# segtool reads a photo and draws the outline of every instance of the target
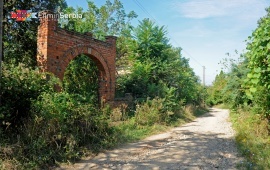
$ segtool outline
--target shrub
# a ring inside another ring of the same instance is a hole
[[[156,123],[161,123],[169,124],[178,119],[176,118],[179,118],[181,114],[181,110],[180,107],[179,107],[179,111],[172,110],[172,108],[168,108],[169,102],[167,99],[156,98],[152,100],[148,99],[147,100],[147,101],[141,105],[137,104],[135,114],[135,120],[138,125],[145,125],[150,126]],[[178,105],[179,103],[178,107],[181,103],[179,101]]]
[[[147,99],[147,100],[144,104],[136,106],[135,116],[135,120],[137,124],[142,125],[146,125],[150,126],[154,124],[155,123],[159,123],[160,121],[160,115],[163,108],[163,103],[162,105],[163,100],[161,99],[155,99],[151,100]]]
[[[250,112],[251,108],[247,107],[242,110],[239,109],[235,112],[231,112],[231,118],[235,129],[237,133],[236,138],[237,143],[242,153],[247,159],[249,162],[247,165],[249,169],[270,169],[270,163],[269,130],[269,120],[264,117],[263,115]]]
[[[1,85],[3,90],[1,91],[2,103],[0,110],[0,118],[1,124],[0,132],[1,142],[0,153],[1,161],[11,160],[11,164],[14,163],[17,169],[33,169],[40,167],[47,169],[44,165],[49,165],[58,161],[65,161],[75,159],[82,155],[83,147],[88,147],[91,151],[95,151],[112,146],[115,142],[114,129],[109,127],[107,121],[110,111],[105,109],[101,111],[93,104],[95,102],[89,102],[89,98],[80,94],[70,94],[64,91],[57,93],[54,90],[56,84],[60,82],[52,75],[45,73],[41,73],[37,70],[32,70],[25,67],[21,64],[17,66],[11,65],[4,65]],[[49,80],[46,78],[50,76]]]
[[[1,91],[0,93],[2,101],[0,108],[0,122],[1,122],[0,126],[4,127],[11,126],[16,126],[21,124],[23,119],[29,116],[30,107],[32,101],[37,99],[40,94],[44,92],[54,92],[54,85],[58,83],[57,79],[52,76],[49,81],[47,78],[50,75],[46,73],[41,73],[37,70],[33,70],[25,67],[22,63],[17,66],[13,65],[3,65],[3,73],[1,79]]]
[[[65,92],[60,93],[54,93],[50,94],[46,93],[42,94],[37,101],[33,102],[31,113],[33,117],[25,122],[25,126],[21,129],[20,133],[23,137],[21,142],[28,145],[21,146],[24,154],[19,160],[26,161],[28,159],[34,162],[39,166],[55,163],[57,161],[64,161],[73,160],[83,155],[82,149],[84,145],[93,151],[97,151],[110,146],[113,142],[114,139],[109,136],[114,133],[112,128],[109,128],[106,117],[97,108],[90,104],[81,103],[77,96],[71,95]]]
[[[63,89],[67,92],[71,94],[78,94],[84,96],[88,103],[89,102],[98,104],[98,69],[95,63],[88,56],[82,55],[78,55],[75,59],[71,61],[65,71],[65,73],[63,81]]]

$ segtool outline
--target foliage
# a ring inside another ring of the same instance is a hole
[[[161,111],[162,113],[163,105],[163,100],[161,99],[153,99],[152,101],[148,100],[142,105],[137,105],[135,115],[135,122],[139,125],[146,125],[150,126],[154,124],[154,123],[158,123],[161,122],[160,117]]]
[[[144,103],[140,105],[137,105],[135,113],[135,120],[138,125],[145,125],[150,126],[156,123],[161,123],[159,124],[165,123],[169,124],[178,119],[175,118],[179,118],[175,113],[171,111],[171,108],[169,108],[166,106],[166,102],[168,104],[169,102],[164,99],[163,99],[156,98],[152,100],[146,99],[148,100]],[[182,110],[180,107],[178,112],[179,112]]]
[[[1,160],[6,164],[6,160],[11,160],[12,167],[16,169],[34,169],[39,168],[48,169],[50,165],[59,162],[75,160],[83,155],[88,153],[83,148],[91,149],[89,151],[96,152],[114,146],[119,143],[137,140],[155,132],[165,129],[164,123],[169,125],[176,121],[180,115],[186,117],[182,112],[177,115],[168,108],[172,106],[170,103],[173,98],[174,90],[169,90],[168,97],[163,99],[153,99],[141,104],[136,111],[134,117],[126,118],[123,124],[115,126],[109,125],[109,121],[110,110],[105,108],[101,110],[97,109],[94,104],[85,101],[83,94],[73,93],[69,93],[65,91],[56,93],[53,91],[56,82],[51,74],[51,81],[46,81],[46,74],[39,73],[37,70],[31,70],[20,66],[9,66],[8,70],[4,70],[3,78],[10,84],[9,89],[20,89],[25,93],[23,100],[28,100],[29,108],[27,114],[16,127],[16,133],[12,127],[8,127],[11,130],[1,129],[0,133],[2,141],[0,150]],[[30,87],[40,90],[36,97],[29,99],[30,94],[35,94],[34,91],[26,91]],[[144,123],[144,118],[148,118],[149,123]],[[175,110],[182,111],[181,107],[178,109]],[[179,106],[184,105],[181,102]],[[13,81],[17,82],[12,84]]]
[[[240,61],[238,62],[227,60],[224,64],[228,70],[219,74],[214,81],[213,86],[208,89],[209,94],[208,103],[213,104],[217,104],[222,103],[226,105],[229,105],[232,110],[231,117],[234,127],[237,131],[236,138],[237,142],[242,153],[247,159],[246,165],[241,165],[248,169],[269,169],[270,167],[269,129],[270,109],[270,73],[269,58],[270,40],[269,35],[270,31],[269,27],[270,19],[270,7],[267,10],[267,15],[260,19],[258,23],[258,27],[256,29],[248,39],[246,48],[247,52],[241,55]]]
[[[257,113],[262,114],[269,118],[270,102],[270,97],[269,92],[270,86],[269,81],[270,83],[269,70],[270,72],[269,61],[269,52],[270,42],[269,36],[270,8],[267,10],[268,14],[264,17],[260,19],[258,23],[258,27],[252,34],[249,38],[247,45],[247,52],[241,55],[241,59],[238,63],[234,61],[225,61],[223,65],[227,66],[228,72],[222,72],[217,76],[214,82],[212,87],[209,88],[209,93],[208,104],[216,104],[225,103],[230,105],[231,107],[236,108],[242,105],[250,105],[254,107]]]
[[[208,88],[208,90],[209,96],[207,100],[207,104],[212,105],[216,105],[224,103],[230,107],[232,108],[236,108],[241,105],[247,105],[251,102],[250,101],[245,93],[246,89],[244,85],[245,84],[245,80],[249,71],[247,67],[248,61],[245,56],[246,55],[241,55],[241,59],[237,62],[233,60],[224,60],[223,66],[224,65],[228,70],[228,72],[221,71],[219,75],[217,75],[214,81],[212,86]]]
[[[33,70],[28,68],[26,68],[24,64],[19,64],[18,66],[12,65],[3,65],[3,70],[1,80],[1,92],[0,92],[2,103],[1,101],[0,113],[0,117],[1,127],[6,127],[10,126],[14,127],[22,123],[22,119],[27,118],[30,110],[31,102],[37,99],[40,94],[44,92],[53,92],[55,84],[59,83],[57,79],[53,78],[53,77],[49,80],[46,78],[51,75],[47,73],[41,73],[37,70]]]
[[[128,93],[132,93],[134,96],[139,97],[145,97],[148,95],[144,93],[147,92],[147,84],[150,79],[152,70],[152,63],[150,62],[148,63],[143,64],[141,63],[135,63],[133,68],[132,69],[132,74],[130,75],[125,75],[119,78],[118,83],[119,83],[118,88],[118,90]]]
[[[87,146],[93,150],[101,150],[104,143],[108,142],[109,138],[109,134],[112,133],[112,129],[109,129],[106,116],[95,107],[91,104],[87,103],[83,103],[79,100],[77,95],[71,95],[65,92],[61,93],[49,94],[43,94],[33,105],[33,110],[32,110],[34,117],[33,122],[28,124],[35,126],[34,129],[43,129],[39,131],[39,130],[32,131],[31,137],[35,140],[39,139],[45,142],[43,146],[37,146],[41,149],[46,146],[50,148],[48,154],[52,155],[47,157],[54,160],[60,159],[69,160],[72,158],[78,158],[79,154],[79,148],[82,146]],[[38,153],[39,149],[34,151]],[[53,149],[54,153],[50,153]],[[33,129],[31,126],[29,129]],[[38,149],[37,147],[32,149]]]
[[[97,104],[98,94],[98,69],[96,65],[89,57],[84,55],[80,55],[75,58],[75,59],[71,61],[66,69],[64,78],[63,83],[63,87],[65,91],[71,94],[77,94],[83,96],[85,102],[93,103]]]
[[[223,103],[227,103],[229,106],[235,108],[241,105],[248,105],[250,102],[246,94],[245,93],[245,89],[244,85],[245,79],[249,70],[247,67],[248,61],[242,56],[245,59],[237,64],[235,63],[231,63],[231,71],[228,75],[227,82],[228,80],[227,84],[223,90],[223,95],[224,93],[223,99]]]
[[[173,105],[177,105],[179,100],[183,99],[187,102],[199,101],[200,96],[198,92],[200,87],[198,80],[193,71],[188,64],[188,60],[181,56],[181,49],[171,47],[166,36],[166,31],[164,27],[160,27],[148,19],[144,19],[134,31],[136,45],[133,49],[133,54],[131,57],[134,61],[133,67],[131,69],[131,73],[121,76],[119,79],[118,89],[121,91],[131,93],[137,98],[142,98],[146,99],[148,97],[153,98],[157,97],[166,98],[171,101],[174,99],[175,101]]]
[[[34,12],[39,12],[43,10],[50,10],[55,11],[57,7],[65,8],[67,6],[65,0],[39,0],[35,1],[29,0],[18,1],[12,0],[4,0],[3,23],[3,28],[4,36],[3,34],[4,50],[4,61],[7,63],[12,63],[14,64],[23,63],[27,66],[32,67],[36,67],[37,40],[37,31],[39,23],[37,19],[25,22],[18,22],[14,19],[10,19],[10,12],[12,11],[17,12],[15,11],[19,9],[24,10],[31,10]]]
[[[105,4],[98,8],[93,1],[88,1],[88,6],[86,10],[81,7],[77,7],[75,10],[73,7],[68,7],[63,11],[68,14],[71,13],[78,13],[83,15],[83,19],[78,19],[74,18],[64,19],[60,21],[61,27],[66,29],[83,33],[91,32],[96,39],[105,40],[105,36],[109,35],[113,35],[118,37],[117,46],[117,66],[119,62],[128,65],[129,61],[127,60],[128,56],[131,52],[132,46],[132,42],[134,45],[134,40],[132,38],[131,32],[133,28],[131,24],[132,20],[138,16],[134,11],[126,12],[121,1],[117,0],[112,1],[110,0],[106,0]],[[124,64],[120,66],[125,66]]]
[[[260,109],[261,112],[267,116],[269,116],[270,112],[270,73],[270,55],[269,51],[270,47],[270,40],[269,35],[270,31],[269,27],[270,19],[270,8],[268,8],[266,16],[260,19],[257,29],[253,32],[249,39],[247,46],[247,57],[249,61],[248,66],[250,68],[250,72],[248,74],[247,81],[247,85],[248,89],[247,94],[251,100],[257,103],[257,105]]]
[[[62,26],[67,29],[83,33],[87,32],[91,32],[99,39],[104,39],[104,36],[109,35],[121,36],[123,32],[129,29],[131,19],[138,17],[137,16],[134,11],[129,12],[131,13],[126,14],[125,9],[124,11],[123,5],[119,0],[115,0],[112,2],[108,0],[99,9],[92,1],[88,1],[88,9],[84,10],[81,6],[76,9],[72,7],[66,8],[64,12],[67,13],[79,13],[83,15],[84,20],[73,18],[66,19],[61,22]]]
[[[249,107],[245,107],[244,109],[239,109],[235,112],[231,112],[231,118],[234,127],[236,131],[236,140],[239,147],[242,153],[248,161],[244,165],[240,165],[250,169],[270,169],[270,153],[268,127],[269,123],[268,120],[259,114],[254,114],[249,111],[253,109]]]
[[[18,129],[20,136],[17,142],[18,146],[11,149],[11,153],[6,155],[4,158],[14,157],[19,161],[23,169],[30,169],[38,167],[42,167],[47,169],[49,165],[54,164],[59,161],[64,162],[62,161],[74,160],[87,153],[82,150],[86,147],[94,152],[110,147],[115,143],[114,134],[113,129],[108,126],[106,115],[104,114],[91,104],[81,103],[77,95],[71,95],[65,92],[60,93],[44,93],[32,104],[31,115],[31,119],[25,119],[23,126],[19,126]],[[5,150],[0,150],[0,154],[4,154]]]
[[[226,76],[224,72],[222,70],[215,78],[215,79],[212,86],[208,88],[208,93],[209,95],[207,100],[207,104],[210,105],[210,106],[219,104],[223,102],[222,99],[222,95],[223,97],[222,91],[226,85],[227,81],[226,83],[226,78],[225,78]]]
[[[189,61],[181,55],[181,48],[172,47],[166,35],[167,31],[164,26],[160,27],[148,19],[143,20],[135,29],[131,24],[131,20],[137,16],[133,11],[127,14],[124,9],[122,3],[118,0],[111,1],[107,0],[104,6],[98,7],[92,1],[88,1],[88,9],[79,8],[75,9],[70,7],[62,9],[66,13],[79,13],[83,14],[84,19],[78,20],[72,18],[60,20],[60,27],[83,33],[92,31],[97,38],[103,40],[106,35],[118,35],[117,48],[117,66],[121,67],[125,73],[119,76],[117,87],[121,94],[130,93],[135,97],[137,107],[129,110],[125,107],[112,110],[108,107],[102,108],[97,108],[98,90],[98,70],[96,65],[93,61],[89,60],[89,56],[81,55],[70,62],[64,76],[63,87],[53,75],[46,73],[41,73],[37,70],[29,69],[35,67],[37,21],[18,23],[6,17],[5,28],[6,32],[4,41],[6,66],[5,64],[1,83],[3,91],[1,91],[2,104],[0,108],[0,121],[4,123],[0,129],[1,144],[0,151],[0,162],[9,160],[15,165],[14,169],[48,169],[50,165],[58,162],[75,160],[86,153],[84,149],[94,152],[111,147],[123,142],[137,140],[155,132],[166,129],[166,125],[174,125],[184,121],[190,121],[206,95],[204,87],[200,85],[199,80],[189,65]],[[66,3],[62,0],[41,1],[40,6],[36,6],[27,0],[18,2],[12,1],[5,3],[5,8],[10,11],[23,8],[37,10],[48,8],[56,9],[57,5],[64,8]],[[61,92],[54,92],[55,87],[62,88]],[[26,66],[18,64],[22,61]],[[186,103],[190,105],[185,107]]]
[[[153,22],[149,19],[143,19],[145,20],[141,21],[137,27],[134,32],[136,41],[137,41],[137,48],[136,50],[138,54],[137,59],[142,62],[148,59],[157,60],[158,58],[161,62],[167,60],[169,56],[167,55],[166,50],[170,49],[171,47],[168,42],[169,42],[168,38],[166,36],[166,31],[164,27],[165,26],[160,27],[158,26]]]

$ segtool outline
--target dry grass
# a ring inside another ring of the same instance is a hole
[[[242,153],[247,159],[248,161],[245,166],[249,169],[270,169],[270,146],[269,125],[269,121],[261,115],[248,112],[248,111],[239,110],[236,112],[232,112],[231,117],[234,127],[237,133],[236,140],[240,149]]]

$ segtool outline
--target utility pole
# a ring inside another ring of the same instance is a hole
[[[206,69],[204,65],[203,67],[203,86],[205,93],[203,95],[203,102],[204,108],[206,108],[206,104],[205,99],[206,101],[205,97],[206,98],[205,94],[206,92],[205,79],[205,69]]]
[[[203,86],[205,86],[205,69],[206,69],[204,65],[203,67]]]
[[[2,82],[2,68],[3,52],[3,0],[0,0],[0,107],[1,105],[1,100],[2,96],[1,98],[2,94],[1,96],[2,92],[1,94],[2,88],[1,84]]]

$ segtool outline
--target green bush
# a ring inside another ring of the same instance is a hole
[[[266,10],[267,14],[258,21],[258,25],[249,38],[247,42],[247,51],[246,55],[249,61],[248,63],[248,67],[250,70],[247,76],[247,89],[248,87],[247,93],[251,100],[258,105],[258,107],[263,108],[261,113],[268,117],[270,120],[270,94],[269,96],[270,88],[270,76],[269,72],[270,68],[269,62],[270,64],[269,56],[270,40],[269,35],[270,31],[269,27],[270,19],[270,6]],[[263,99],[263,102],[260,100]]]
[[[161,99],[156,99],[150,100],[148,99],[145,103],[141,105],[137,105],[136,107],[135,116],[135,120],[137,124],[142,125],[146,125],[150,126],[156,123],[159,123],[160,121],[160,115],[163,108],[163,103],[162,105],[163,100]]]
[[[84,154],[83,148],[87,147],[89,149],[94,152],[110,147],[116,142],[113,136],[114,130],[108,126],[106,115],[99,110],[91,104],[84,104],[79,101],[77,95],[71,95],[65,92],[60,93],[44,93],[37,99],[39,100],[33,102],[31,112],[32,118],[24,121],[24,125],[19,129],[20,139],[18,143],[19,146],[13,149],[13,157],[23,165],[23,168],[30,168],[41,167],[46,168],[46,165],[54,164],[57,162],[64,162],[76,159],[80,157]]]
[[[151,100],[149,99],[148,99],[143,103],[139,105],[140,104],[137,104],[135,114],[135,120],[138,125],[149,126],[150,126],[156,123],[164,124],[170,124],[177,120],[181,115],[181,102],[179,102],[177,106],[178,106],[179,110],[172,110],[172,108],[176,108],[176,103],[173,103],[173,107],[171,105],[170,101],[167,101],[167,99],[157,98]]]
[[[71,94],[75,94],[82,95],[85,99],[87,102],[94,103],[98,104],[98,69],[95,62],[91,60],[89,56],[84,55],[80,55],[75,58],[75,59],[71,61],[65,71],[65,73],[63,81],[63,89],[67,92]]]
[[[31,102],[37,99],[40,94],[44,92],[54,92],[54,85],[58,83],[57,79],[56,79],[51,76],[50,80],[47,79],[50,75],[46,73],[41,73],[37,70],[33,70],[26,68],[22,63],[17,66],[13,65],[3,65],[3,73],[1,79],[1,91],[0,93],[2,101],[0,108],[0,123],[1,121],[0,127],[9,127],[7,126],[13,127],[21,124],[23,119],[27,118],[29,116],[29,112],[31,107]]]
[[[65,161],[78,158],[83,154],[82,147],[88,147],[92,151],[96,151],[114,145],[116,139],[113,137],[114,130],[108,126],[107,120],[109,115],[106,110],[102,111],[98,109],[94,102],[90,102],[88,97],[78,93],[70,94],[64,91],[57,93],[54,91],[55,85],[59,83],[58,79],[54,78],[54,76],[46,73],[41,73],[37,70],[32,70],[25,67],[21,64],[17,66],[11,65],[4,65],[2,79],[2,104],[0,108],[0,120],[2,124],[0,129],[1,141],[1,145],[0,150],[1,160],[13,160],[18,169],[31,169],[39,167],[48,168],[43,165],[49,165],[58,161]]]

